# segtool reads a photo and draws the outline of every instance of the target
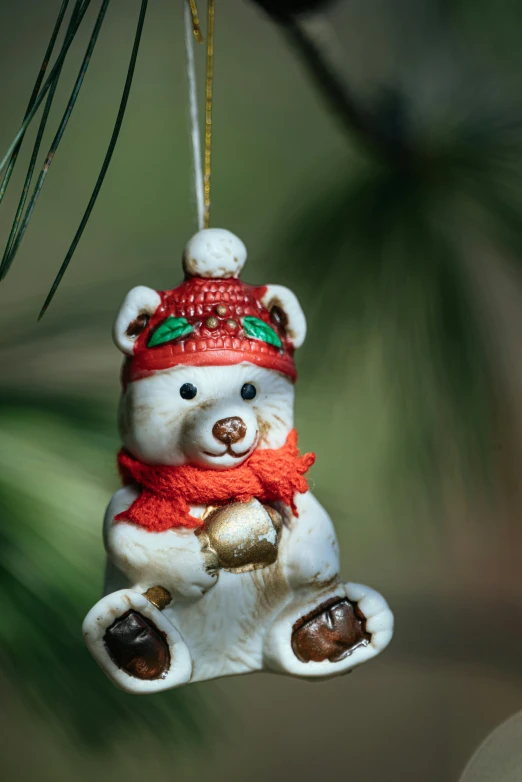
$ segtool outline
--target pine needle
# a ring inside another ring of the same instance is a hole
[[[103,0],[88,46],[68,103],[57,132],[52,143],[39,176],[20,228],[13,243],[11,251],[0,271],[0,279],[4,278],[9,270],[20,246],[30,221],[50,167],[55,156],[75,105],[85,77],[104,19],[110,0]]]
[[[58,71],[50,89],[46,102],[34,145],[26,177],[4,253],[0,266],[0,279],[2,275],[12,251],[29,191],[41,143],[43,137],[63,66],[63,63]],[[82,4],[82,0],[77,0],[71,17],[66,36],[67,37],[74,27],[78,13]]]
[[[6,167],[19,143],[23,138],[28,127],[34,117],[53,82],[59,69],[63,64],[65,58],[90,4],[90,0],[84,0],[84,3],[78,15],[75,26],[66,40],[49,75],[42,88],[25,118],[23,123],[6,153],[0,163],[0,173]]]
[[[147,8],[148,0],[142,0],[139,18],[125,84],[116,121],[105,158],[88,205],[72,243],[62,264],[39,314],[38,321],[42,318],[51,302],[71,260],[92,212],[110,164],[119,135],[124,117],[132,84],[139,47]]]
[[[24,121],[26,120],[36,100],[51,57],[62,22],[70,0],[63,0],[61,8],[56,22],[46,51],[24,116]],[[0,204],[4,196],[15,165],[22,144],[25,130],[9,159],[9,164],[0,187]]]

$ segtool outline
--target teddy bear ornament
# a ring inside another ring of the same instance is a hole
[[[391,640],[394,620],[385,600],[370,588],[340,579],[338,547],[331,519],[308,488],[305,475],[314,461],[314,454],[299,455],[293,420],[295,369],[293,353],[305,341],[306,321],[297,299],[289,289],[276,285],[251,286],[238,279],[247,256],[243,241],[225,229],[202,229],[186,244],[183,260],[185,280],[173,290],[159,292],[140,286],[129,291],[115,322],[114,339],[124,356],[119,422],[123,446],[117,458],[123,486],[113,497],[105,515],[104,538],[107,555],[105,595],[89,612],[82,626],[86,643],[97,662],[117,686],[131,693],[154,693],[196,681],[263,670],[311,679],[341,675],[378,654]]]

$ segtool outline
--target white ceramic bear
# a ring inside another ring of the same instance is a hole
[[[207,519],[206,525],[196,529],[176,526],[159,532],[115,517],[126,512],[140,494],[140,486],[126,485],[113,496],[105,516],[104,539],[108,558],[105,595],[86,616],[83,629],[86,642],[95,659],[116,685],[131,693],[157,692],[192,682],[228,675],[265,670],[311,679],[340,675],[375,656],[390,643],[394,619],[384,599],[370,588],[340,580],[338,547],[331,519],[310,491],[295,495],[296,516],[284,502],[261,503],[256,499],[223,507],[190,506],[191,517]],[[120,404],[120,430],[125,450],[145,465],[197,465],[201,470],[226,471],[228,477],[257,451],[282,448],[293,429],[294,385],[291,376],[266,365],[267,359],[246,360],[239,352],[227,365],[213,364],[206,351],[204,365],[177,363],[126,382]],[[184,262],[188,278],[236,281],[246,257],[244,245],[229,232],[213,229],[198,233],[187,246]],[[114,341],[129,357],[134,353],[138,336],[166,301],[155,291],[141,286],[130,291],[115,322]],[[271,314],[290,353],[305,341],[305,318],[294,294],[279,286],[264,286],[259,296],[259,309]],[[205,337],[213,316],[200,309],[192,314],[193,336]],[[229,316],[223,328],[232,329],[234,310],[228,300],[216,308]],[[244,557],[237,568],[229,557]]]

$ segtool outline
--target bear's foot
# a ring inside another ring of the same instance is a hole
[[[289,675],[311,679],[336,676],[345,673],[379,654],[389,643],[393,634],[393,616],[384,598],[369,587],[357,584],[338,582],[335,586],[325,589],[322,594],[308,595],[308,600],[300,596],[288,604],[275,619],[267,633],[263,651],[265,668]]]
[[[125,589],[106,595],[93,607],[84,620],[83,631],[86,643],[94,658],[115,684],[127,692],[139,694],[159,692],[188,683],[192,676],[192,659],[187,645],[179,632],[169,619],[170,604],[161,612],[156,604],[166,603],[168,594],[166,590],[155,587],[143,594],[141,590]]]
[[[153,623],[136,611],[131,610],[119,618],[105,631],[104,641],[111,659],[117,666],[136,678],[144,680],[151,680],[160,678],[165,675],[170,666],[170,653],[165,634],[158,630]]]
[[[317,608],[294,623],[291,642],[293,652],[302,663],[327,661],[336,662],[344,659],[361,646],[367,646],[372,638],[366,630],[366,621],[362,613],[358,612],[356,604],[352,603],[347,599],[340,599],[336,597],[321,604]]]

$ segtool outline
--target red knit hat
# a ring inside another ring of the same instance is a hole
[[[293,358],[294,346],[286,331],[286,315],[280,307],[269,302],[267,307],[262,301],[267,291],[267,286],[254,287],[237,279],[246,259],[246,247],[236,236],[222,229],[207,229],[195,235],[186,246],[183,261],[186,280],[172,290],[159,292],[159,304],[151,314],[142,313],[130,327],[126,334],[137,333],[132,355],[128,357],[123,370],[123,380],[125,384],[178,365],[201,366],[227,366],[247,361],[262,367],[278,371],[296,380],[296,371]]]

